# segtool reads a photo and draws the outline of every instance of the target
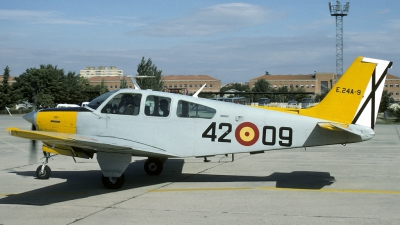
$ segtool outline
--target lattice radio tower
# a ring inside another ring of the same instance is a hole
[[[341,6],[340,2],[336,0],[336,5],[332,5],[331,1],[330,3],[329,1],[329,7],[331,16],[335,16],[336,18],[336,75],[338,79],[343,73],[343,18],[345,15],[346,17],[349,10],[349,2],[348,2],[343,6]]]

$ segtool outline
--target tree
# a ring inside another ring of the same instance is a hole
[[[120,88],[123,89],[128,87],[127,84],[126,80],[123,78],[120,80]]]
[[[108,92],[107,85],[106,87],[105,82],[103,78],[99,87],[100,96],[101,95],[105,93]]]
[[[13,84],[14,94],[19,101],[27,100],[26,101],[37,103],[36,105],[44,107],[53,107],[60,103],[72,103],[76,104],[85,100],[84,86],[80,77],[72,72],[65,74],[63,70],[49,64],[50,65],[42,65],[38,68],[32,68],[28,69],[18,77],[15,78],[16,82]]]
[[[84,101],[85,97],[83,91],[82,93],[83,87],[83,83],[82,83],[79,75],[75,75],[75,73],[73,72],[68,72],[63,78],[64,92],[64,98],[60,98],[60,102],[58,103],[72,103],[74,104],[79,103]]]
[[[326,96],[329,92],[331,90],[327,90],[329,91],[320,94],[316,94],[315,97],[315,102],[321,102]]]
[[[256,81],[252,90],[252,92],[271,92],[270,85],[270,83],[264,79],[260,79]],[[258,101],[259,98],[271,98],[271,96],[267,94],[258,94],[254,95],[254,101]]]
[[[304,87],[301,87],[297,88],[296,92],[300,92],[300,94],[296,94],[295,96],[295,100],[299,102],[302,102],[303,97],[304,98],[308,98],[312,97],[310,95],[305,93],[306,91]],[[301,93],[304,92],[304,94]]]
[[[137,76],[148,76],[150,77],[136,79],[137,82],[141,89],[150,89],[160,91],[162,91],[164,87],[164,83],[161,76],[162,70],[157,70],[157,68],[152,62],[151,58],[147,59],[147,61],[146,62],[144,57],[142,57],[142,59],[139,65],[138,66],[137,72],[138,72]]]
[[[232,89],[236,90],[240,92],[250,92],[250,90],[249,85],[244,85],[240,83],[235,83],[224,86],[220,90],[220,92],[227,92],[228,90],[232,90]],[[246,97],[250,98],[253,96],[249,95],[239,95],[242,97]],[[235,95],[235,93],[233,91],[231,96],[230,94],[230,97],[234,97]],[[219,96],[223,96],[222,94]]]
[[[387,91],[389,90],[384,90],[382,94],[381,100],[378,112],[383,112],[387,110],[390,104],[391,94]]]
[[[10,75],[9,76],[10,71],[8,66],[6,66],[6,68],[4,70],[3,79],[0,88],[0,110],[2,110],[9,106],[13,103],[12,95],[12,91],[11,87],[8,82]]]
[[[270,86],[269,82],[264,79],[260,79],[255,82],[254,87],[252,90],[254,92],[266,92],[270,91]]]
[[[388,107],[388,110],[391,115],[396,117],[397,121],[400,121],[400,105],[396,103],[393,104]]]
[[[234,84],[230,84],[225,86],[220,89],[220,92],[226,92],[228,90],[234,89],[238,91],[245,92],[249,92],[250,90],[249,85],[245,85],[238,83],[232,83]]]
[[[293,99],[293,94],[286,94],[290,91],[289,90],[287,86],[282,86],[284,87],[279,87],[278,89],[274,89],[273,92],[278,93],[283,93],[281,94],[274,94],[271,99],[271,101],[276,102],[285,102],[291,99]]]
[[[83,95],[82,99],[79,101],[77,102],[87,102],[92,100],[100,95],[102,94],[100,93],[104,93],[109,91],[107,87],[105,85],[103,81],[102,84],[96,85],[95,86],[91,85],[90,84],[89,80],[87,78],[80,76],[79,79],[80,86],[81,88],[81,92]],[[102,85],[103,83],[103,87]]]

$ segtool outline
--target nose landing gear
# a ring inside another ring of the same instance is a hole
[[[42,165],[39,166],[36,171],[36,175],[38,179],[49,179],[49,178],[51,174],[51,170],[49,166],[46,164],[48,164],[48,160],[51,156],[50,157],[50,153],[46,152],[43,152],[44,156],[45,156],[45,160],[43,161]]]

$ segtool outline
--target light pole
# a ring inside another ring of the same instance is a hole
[[[336,79],[338,79],[343,73],[343,18],[345,15],[346,17],[349,10],[349,2],[347,2],[343,7],[338,0],[337,2],[336,0],[336,5],[332,5],[331,1],[330,3],[329,1],[329,7],[331,16],[335,16],[336,18]]]

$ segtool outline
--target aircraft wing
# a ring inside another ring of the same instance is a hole
[[[33,140],[37,140],[56,145],[58,144],[86,149],[91,149],[97,152],[98,151],[117,153],[126,153],[131,154],[137,156],[143,156],[176,157],[176,155],[170,153],[160,148],[142,143],[130,140],[113,137],[97,136],[63,133],[27,130],[21,130],[13,127],[6,130],[10,135]]]

